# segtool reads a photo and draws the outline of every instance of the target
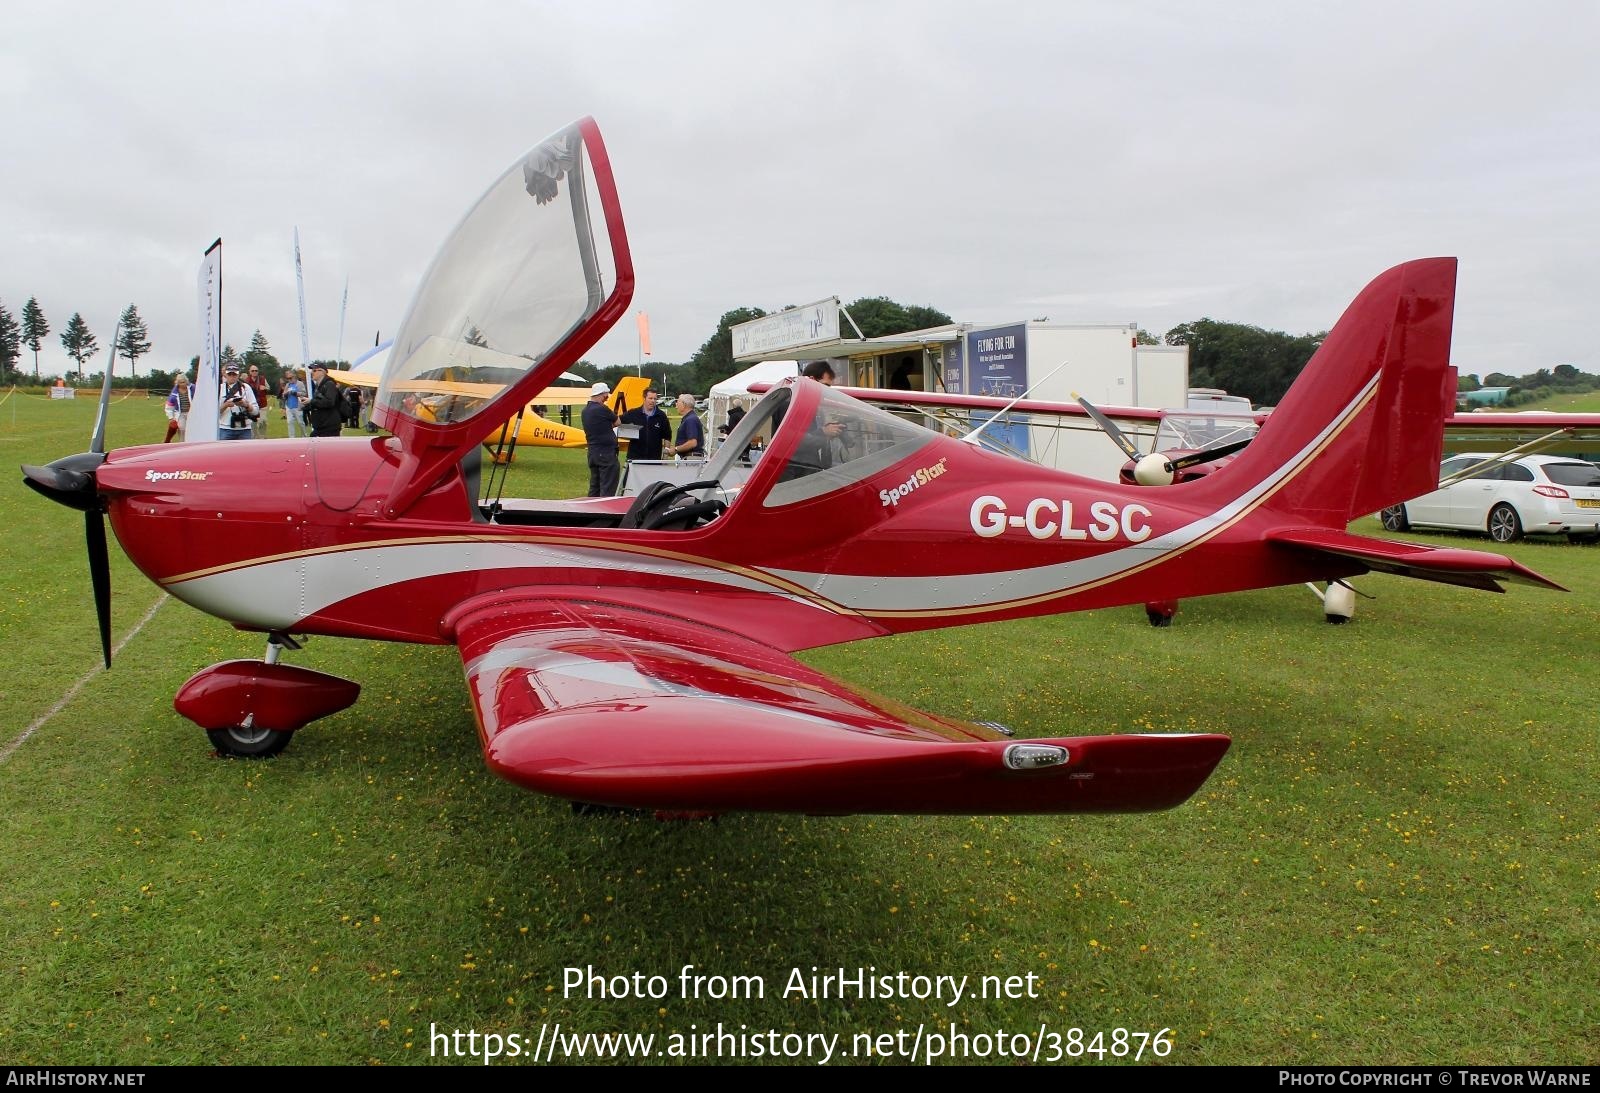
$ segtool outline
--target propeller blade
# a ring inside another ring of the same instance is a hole
[[[105,666],[109,669],[111,662],[110,574],[107,541],[103,514],[98,511],[87,511],[85,515],[85,528],[92,586]]]
[[[111,392],[117,344],[120,339],[120,319],[115,327],[107,366],[104,377],[96,421],[91,437],[90,452],[103,455],[105,451],[105,428]]]
[[[1074,397],[1087,413],[1130,459],[1137,461],[1143,455],[1134,444],[1118,426],[1103,414],[1086,399],[1074,393]]]
[[[1187,468],[1208,463],[1240,451],[1250,443],[1249,438],[1211,448],[1202,449],[1194,453],[1171,460],[1171,464],[1176,472]]]

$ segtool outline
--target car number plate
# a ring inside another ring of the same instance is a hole
[[[1595,509],[1600,508],[1600,500],[1588,499],[1577,499],[1576,502],[1577,507],[1582,508]]]

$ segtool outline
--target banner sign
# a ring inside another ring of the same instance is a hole
[[[730,329],[734,357],[738,359],[753,358],[769,358],[787,350],[839,340],[839,302],[836,296],[813,303],[789,309],[735,326]]]
[[[214,441],[218,439],[220,376],[220,357],[222,341],[221,288],[221,241],[219,237],[206,251],[198,273],[199,313],[201,332],[201,350],[196,374],[194,378],[191,408],[184,436],[184,441]]]
[[[966,335],[964,348],[966,384],[966,393],[1010,399],[1022,395],[1028,388],[1026,323],[972,331]],[[991,437],[1025,456],[1029,451],[1029,431],[1024,418],[1009,414],[984,429],[983,437]],[[973,414],[974,422],[983,420],[982,416]]]

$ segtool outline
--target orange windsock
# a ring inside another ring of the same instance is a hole
[[[642,355],[651,355],[649,320],[648,314],[641,311],[636,313],[636,318],[639,337],[640,350]]]

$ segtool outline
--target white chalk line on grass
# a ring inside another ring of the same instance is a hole
[[[16,750],[75,698],[94,677],[105,670],[104,666],[98,664],[68,690],[52,707],[28,726],[0,751],[0,765],[4,764]],[[134,628],[112,648],[113,658],[131,641],[154,616],[157,610],[171,597],[164,591]]]

